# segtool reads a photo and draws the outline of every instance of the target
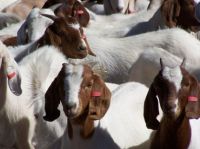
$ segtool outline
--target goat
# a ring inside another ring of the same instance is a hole
[[[145,125],[141,117],[144,98],[144,94],[139,94],[147,92],[147,88],[141,84],[137,83],[129,83],[121,85],[113,91],[112,100],[111,99],[111,93],[102,79],[97,74],[93,72],[89,66],[85,65],[77,65],[64,63],[61,70],[48,89],[45,95],[45,108],[46,114],[44,117],[45,120],[52,121],[59,117],[60,112],[57,108],[60,102],[62,103],[64,113],[67,117],[68,121],[67,127],[63,136],[55,142],[55,143],[51,148],[63,149],[68,148],[74,149],[79,148],[85,148],[90,149],[95,148],[100,149],[104,148],[107,149],[135,147],[141,145],[144,141],[148,140],[151,131],[145,130]],[[118,116],[114,116],[116,112]]]
[[[17,41],[18,45],[23,44],[24,44],[35,41],[41,37],[44,33],[46,29],[49,25],[53,23],[53,20],[47,17],[42,15],[42,14],[46,14],[54,16],[55,15],[53,11],[50,9],[40,9],[36,7],[34,8],[33,8],[27,17],[24,23],[22,24],[17,33]]]
[[[200,136],[199,129],[200,121],[198,118],[200,117],[199,102],[199,95],[200,91],[198,82],[195,77],[188,73],[184,68],[184,62],[179,66],[171,68],[163,64],[161,59],[161,69],[155,78],[150,88],[145,100],[144,107],[144,117],[146,125],[149,129],[157,130],[152,140],[151,149],[186,149],[198,149],[200,144],[197,140],[198,140]],[[160,123],[156,118],[159,113],[158,110],[158,102],[156,96],[158,96],[159,102],[163,112],[163,117]]]
[[[53,122],[48,122],[44,121],[42,117],[45,113],[44,114],[44,109],[45,93],[51,83],[58,74],[62,66],[62,63],[68,63],[69,59],[67,60],[64,55],[60,52],[54,47],[50,46],[45,46],[40,48],[36,51],[25,57],[19,64],[19,68],[23,79],[22,80],[21,86],[24,92],[21,94],[21,98],[26,98],[27,102],[32,104],[34,110],[34,114],[37,116],[36,123],[36,128],[34,138],[35,147],[41,149],[46,149],[52,143],[57,139],[63,135],[67,122],[64,113],[60,113],[63,114],[58,119]],[[107,84],[110,90],[114,90],[118,85],[111,83]]]
[[[173,29],[167,29],[154,32],[151,32],[135,36],[132,36],[124,38],[109,38],[101,37],[87,36],[90,47],[97,56],[94,58],[89,56],[81,60],[76,60],[82,63],[93,63],[94,65],[93,67],[99,68],[104,75],[106,76],[105,80],[109,82],[118,83],[126,82],[128,77],[130,68],[136,61],[143,52],[148,50],[152,48],[156,49],[160,48],[180,58],[186,57],[191,65],[197,65],[199,61],[200,53],[199,49],[200,45],[199,41],[189,34],[183,30],[177,28]],[[197,70],[199,66],[198,64]]]
[[[35,121],[33,113],[31,109],[28,109],[28,105],[26,103],[26,99],[20,98],[20,96],[18,96],[22,93],[21,84],[21,78],[17,65],[14,60],[10,55],[7,48],[1,43],[0,44],[0,70],[1,74],[0,81],[1,84],[0,89],[0,95],[1,99],[0,103],[0,117],[1,121],[0,126],[0,148],[5,148],[3,147],[9,148],[14,147],[14,146],[21,149],[34,149],[34,146],[32,144],[32,140],[34,132],[35,125]],[[9,86],[10,90],[7,90],[7,86]]]
[[[83,32],[78,24],[75,19],[71,18],[59,18],[47,15],[45,16],[47,16],[54,20],[54,23],[49,26],[46,30],[44,34],[41,38],[34,42],[24,46],[12,47],[9,48],[17,61],[20,61],[23,57],[37,49],[39,47],[41,47],[45,45],[52,45],[56,47],[66,55],[66,57],[71,58],[83,58],[88,54],[94,55],[88,45],[87,40],[84,35]]]

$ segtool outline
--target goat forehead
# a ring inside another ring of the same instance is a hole
[[[181,83],[183,78],[181,70],[179,66],[172,68],[166,66],[163,70],[162,72],[163,78],[164,78],[175,85],[176,89],[177,93],[181,87]]]

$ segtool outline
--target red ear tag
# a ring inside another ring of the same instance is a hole
[[[194,96],[189,96],[188,99],[188,101],[194,102],[198,101],[198,98]]]
[[[93,91],[91,95],[93,97],[100,97],[101,96],[101,92],[97,91]]]
[[[14,78],[16,74],[17,73],[13,72],[7,75],[7,76],[9,80],[13,78],[13,76]]]
[[[84,11],[82,10],[78,10],[75,12],[79,15],[85,14],[84,13]]]

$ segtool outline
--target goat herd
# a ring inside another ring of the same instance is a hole
[[[74,0],[0,0],[0,122],[0,149],[200,149],[200,86],[198,82],[200,78],[200,47],[199,36],[200,4],[198,0],[90,0],[83,1]]]

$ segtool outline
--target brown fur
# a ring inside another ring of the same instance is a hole
[[[8,38],[3,41],[3,43],[7,46],[16,46],[17,44],[17,37],[15,36]]]
[[[53,45],[59,48],[66,57],[71,58],[83,58],[87,56],[88,54],[93,55],[94,55],[88,45],[85,47],[83,47],[83,43],[81,30],[78,30],[73,28],[68,25],[70,24],[77,23],[75,19],[71,18],[64,18],[60,17],[58,18],[54,18],[54,23],[47,28],[44,34],[39,40],[38,42],[39,46],[40,47],[44,45]],[[44,15],[47,16],[49,15]]]
[[[52,84],[50,86],[46,93],[45,98],[45,106],[46,116],[43,118],[46,120],[51,121],[55,119],[59,116],[58,112],[59,113],[57,108],[60,101],[60,99],[63,105],[63,109],[65,113],[68,118],[69,123],[68,128],[69,138],[73,138],[73,130],[71,125],[79,125],[83,128],[82,129],[80,133],[83,138],[87,138],[91,136],[93,134],[94,130],[94,120],[98,120],[102,118],[104,116],[108,109],[110,104],[111,94],[109,90],[106,86],[103,80],[97,75],[93,72],[89,66],[85,65],[84,66],[83,80],[81,84],[81,87],[79,93],[79,105],[78,110],[73,116],[68,113],[68,111],[72,109],[67,107],[63,101],[65,97],[66,93],[68,93],[68,90],[64,91],[63,88],[63,81],[66,76],[65,71],[67,64],[63,64],[63,66],[59,74]],[[97,91],[101,93],[100,97],[92,97],[91,95],[93,91]]]
[[[183,78],[181,88],[177,94],[175,87],[173,83],[169,82],[162,77],[162,69],[155,78],[150,88],[145,101],[144,112],[144,116],[147,127],[153,129],[158,129],[152,141],[151,145],[151,149],[186,149],[190,142],[191,134],[191,130],[189,122],[189,118],[200,118],[200,106],[199,101],[193,102],[188,101],[188,96],[195,96],[199,98],[200,88],[199,90],[198,82],[195,78],[188,73],[185,69],[181,67]],[[160,123],[156,120],[158,113],[158,104],[157,100],[156,95],[158,95],[159,100],[163,113],[163,117]],[[169,111],[174,108],[174,103],[173,105],[175,99],[178,99],[178,104],[179,108],[178,113],[174,114],[176,113]]]
[[[90,15],[89,14],[85,8],[80,2],[75,0],[70,0],[72,1],[69,1],[65,4],[62,5],[55,10],[55,14],[58,16],[64,17],[68,17],[71,16],[76,18],[80,24],[81,26],[86,27],[88,24],[90,19]],[[78,14],[77,11],[83,11],[83,14]]]
[[[196,19],[195,16],[195,5],[193,0],[165,0],[162,5],[161,7],[161,11],[164,17],[166,25],[169,27],[172,27],[179,26],[185,29],[189,29],[193,31],[196,31],[196,26],[199,26],[200,24]]]

